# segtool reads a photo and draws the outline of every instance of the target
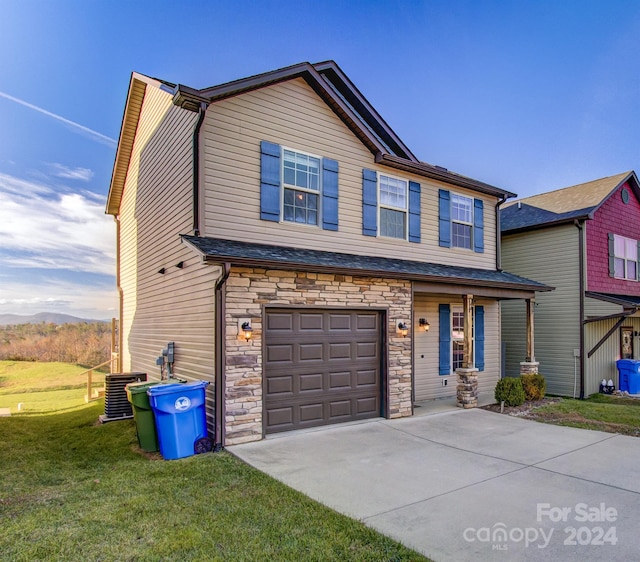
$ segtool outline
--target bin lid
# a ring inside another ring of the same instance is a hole
[[[164,381],[150,381],[146,382],[139,382],[129,383],[125,385],[125,389],[132,394],[145,393],[151,387],[164,383]]]
[[[153,386],[147,389],[147,394],[150,396],[157,396],[174,393],[180,393],[186,390],[197,390],[206,388],[210,383],[207,381],[195,381],[183,384],[166,384]]]

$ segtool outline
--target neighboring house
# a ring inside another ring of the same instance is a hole
[[[585,397],[598,391],[602,379],[617,381],[616,359],[640,357],[640,271],[638,264],[640,253],[640,193],[637,175],[633,171],[511,202],[501,211],[502,255],[504,268],[555,286],[556,291],[538,296],[535,305],[535,359],[541,362],[540,372],[547,378],[547,392],[567,396]],[[518,374],[518,363],[523,352],[521,324],[525,309],[516,303],[505,303],[502,308],[502,331],[506,349],[507,374]]]
[[[497,210],[509,192],[417,160],[335,63],[302,64],[200,90],[132,74],[107,206],[117,223],[121,369],[157,373],[156,358],[167,342],[175,342],[175,373],[212,382],[206,408],[214,429],[217,446],[261,439],[266,433],[379,416],[392,418],[413,415],[413,402],[456,395],[456,371],[464,377],[458,398],[462,405],[473,406],[478,391],[491,393],[501,373],[499,302],[503,299],[532,299],[545,285],[499,270]]]

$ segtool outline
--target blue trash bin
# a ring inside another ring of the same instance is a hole
[[[619,390],[628,392],[631,394],[636,394],[640,393],[640,360],[622,359],[615,362],[619,373]]]
[[[209,383],[205,381],[196,381],[191,383],[181,384],[168,384],[152,387],[147,390],[151,407],[154,414],[160,452],[165,459],[169,460],[181,458],[212,450],[212,443],[208,436],[205,407],[205,390]]]

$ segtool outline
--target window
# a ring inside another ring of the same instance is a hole
[[[320,158],[283,148],[283,221],[314,225],[318,225],[320,181]]]
[[[476,199],[452,193],[447,190],[440,189],[438,199],[439,220],[438,227],[439,245],[442,247],[467,249],[477,253],[484,253],[484,204],[482,199]]]
[[[380,235],[393,238],[406,239],[407,219],[407,191],[408,185],[407,181],[402,180],[382,175],[379,175],[379,195],[380,207],[379,211],[380,221]]]
[[[637,270],[638,252],[638,241],[620,236],[614,234],[614,278],[636,280],[638,272]]]
[[[452,331],[451,335],[452,345],[452,372],[454,372],[458,369],[463,367],[464,349],[464,312],[461,310],[452,309],[451,322]]]
[[[451,238],[452,246],[460,248],[471,249],[472,245],[473,207],[473,199],[455,194],[451,194]]]

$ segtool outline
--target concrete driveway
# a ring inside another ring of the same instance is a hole
[[[395,420],[378,419],[359,423],[325,427],[231,447],[230,451],[251,465],[328,506],[357,519],[437,561],[492,560],[638,560],[640,551],[640,438],[584,430],[552,426],[480,410],[457,410],[446,413]]]

